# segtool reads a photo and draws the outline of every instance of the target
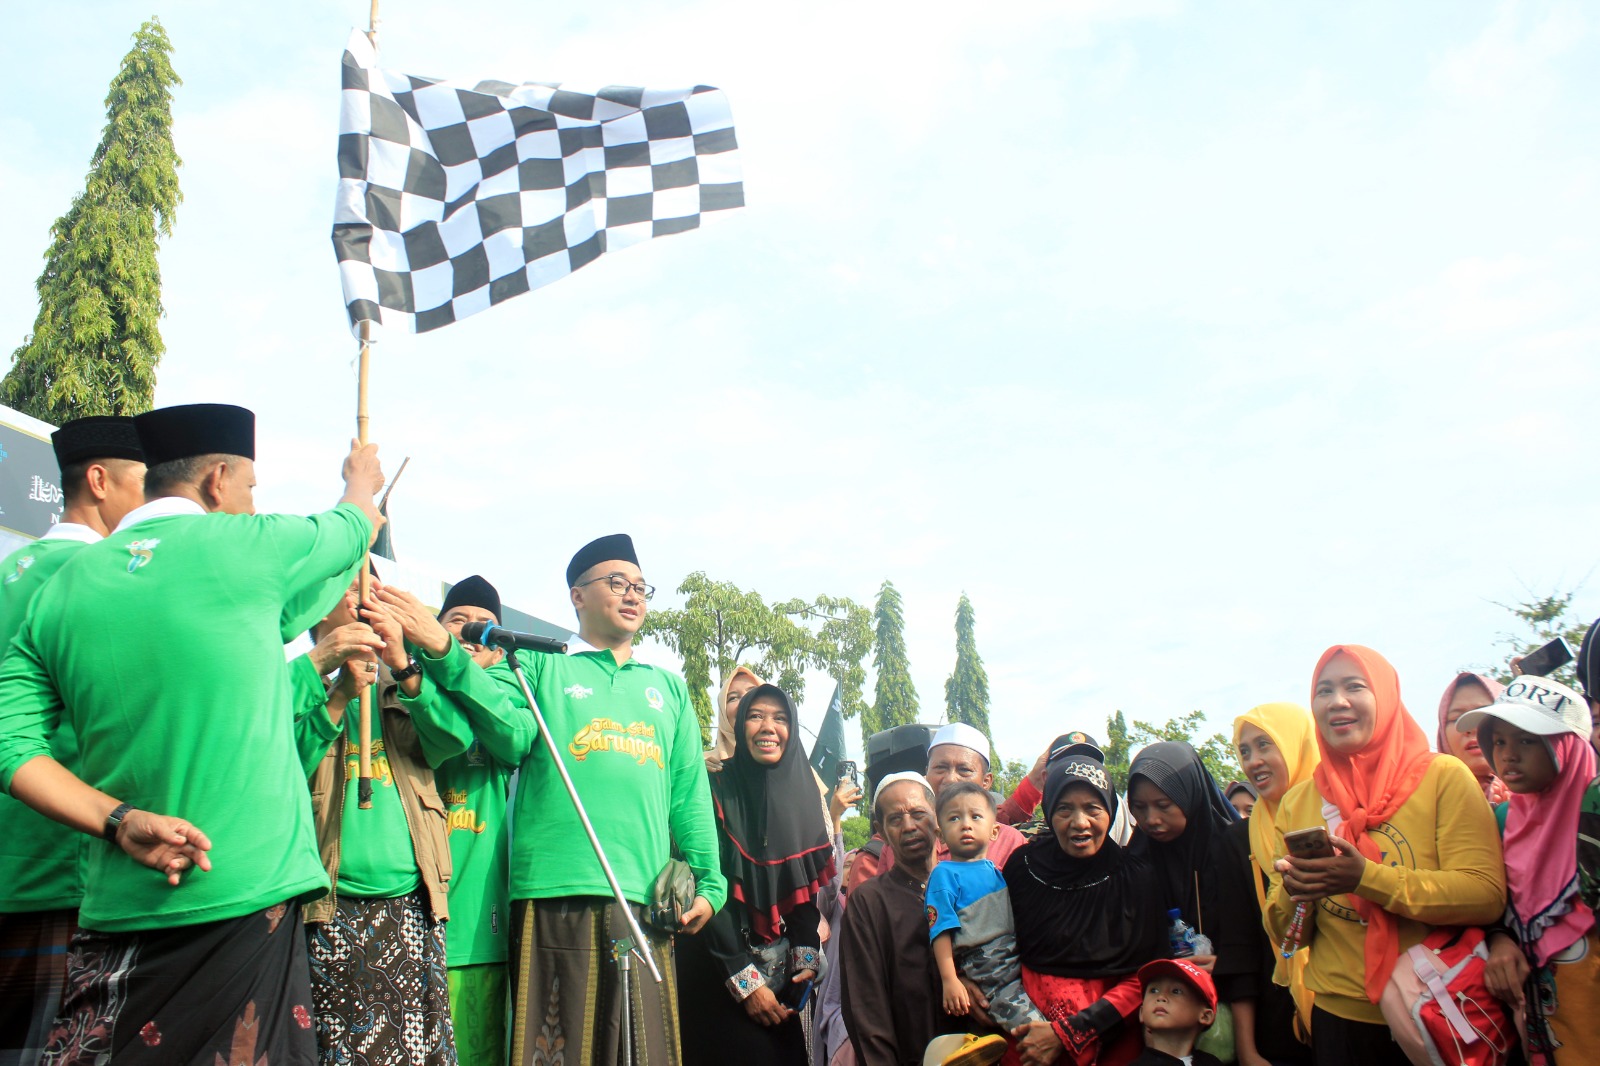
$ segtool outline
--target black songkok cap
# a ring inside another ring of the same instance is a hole
[[[1576,671],[1585,695],[1592,699],[1600,698],[1600,647],[1600,619],[1589,627],[1581,644],[1576,664]]]
[[[600,563],[613,560],[620,560],[639,565],[631,537],[620,533],[601,537],[588,543],[576,553],[569,564],[566,573],[568,588],[575,587],[579,578],[590,568]]]
[[[134,420],[148,467],[196,456],[219,454],[255,459],[255,415],[247,409],[228,404],[191,404],[158,409],[136,416]]]
[[[439,613],[441,617],[453,608],[467,606],[476,607],[489,611],[498,622],[502,617],[502,608],[500,596],[494,586],[481,576],[473,575],[453,585],[447,594]]]
[[[143,461],[143,453],[133,418],[121,416],[90,416],[66,422],[50,436],[58,465],[63,469],[69,465],[91,459],[120,459]]]

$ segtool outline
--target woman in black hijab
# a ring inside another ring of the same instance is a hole
[[[1220,1001],[1232,1005],[1241,1023],[1253,1024],[1255,998],[1260,994],[1256,932],[1259,923],[1249,871],[1248,837],[1230,830],[1240,819],[1193,747],[1185,742],[1160,742],[1142,749],[1129,767],[1129,807],[1137,826],[1131,847],[1150,860],[1161,895],[1162,914],[1175,908],[1194,931],[1210,941],[1191,960],[1212,973]]]
[[[734,718],[735,751],[710,780],[720,836],[722,869],[729,882],[729,901],[698,936],[677,938],[679,1009],[685,1063],[724,1066],[734,1061],[805,1065],[805,1038],[797,1012],[820,968],[818,895],[834,876],[834,851],[818,800],[815,779],[800,742],[798,717],[788,696],[774,685],[761,685],[744,694]]]
[[[1119,802],[1103,764],[1085,755],[1073,754],[1047,767],[1043,807],[1051,832],[1013,853],[1004,870],[1013,911],[1024,987],[1049,1022],[1036,1022],[1017,1031],[1023,1062],[1060,1062],[1083,1066],[1120,1066],[1137,1056],[1143,1043],[1136,1017],[1143,997],[1135,971],[1147,961],[1167,956],[1161,901],[1146,862],[1117,845],[1108,835]]]

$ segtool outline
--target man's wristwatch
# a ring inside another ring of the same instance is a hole
[[[130,812],[135,810],[131,804],[125,802],[118,805],[107,817],[102,832],[103,836],[108,842],[115,843],[118,829]]]
[[[406,667],[400,670],[391,672],[391,679],[396,682],[403,682],[420,674],[422,669],[420,662],[414,658],[410,658]]]

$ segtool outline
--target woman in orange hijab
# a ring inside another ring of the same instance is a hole
[[[1408,1059],[1391,1037],[1378,1003],[1400,953],[1422,940],[1433,925],[1483,925],[1498,920],[1505,907],[1505,873],[1496,824],[1475,777],[1458,758],[1431,753],[1427,737],[1402,703],[1396,671],[1379,653],[1357,645],[1337,645],[1324,652],[1314,671],[1311,706],[1322,761],[1310,780],[1294,787],[1279,805],[1275,830],[1279,839],[1266,921],[1273,942],[1280,942],[1288,930],[1297,901],[1312,904],[1301,940],[1312,947],[1304,977],[1313,994],[1312,1043],[1316,1066],[1406,1066]],[[1330,859],[1287,858],[1281,836],[1292,831],[1325,825],[1337,854]]]

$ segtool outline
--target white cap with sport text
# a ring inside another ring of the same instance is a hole
[[[1590,735],[1591,725],[1585,698],[1566,685],[1545,677],[1533,676],[1519,676],[1514,678],[1495,702],[1486,707],[1466,712],[1458,718],[1457,729],[1464,732],[1476,730],[1485,718],[1495,718],[1530,733],[1547,736],[1569,731],[1586,738]]]

